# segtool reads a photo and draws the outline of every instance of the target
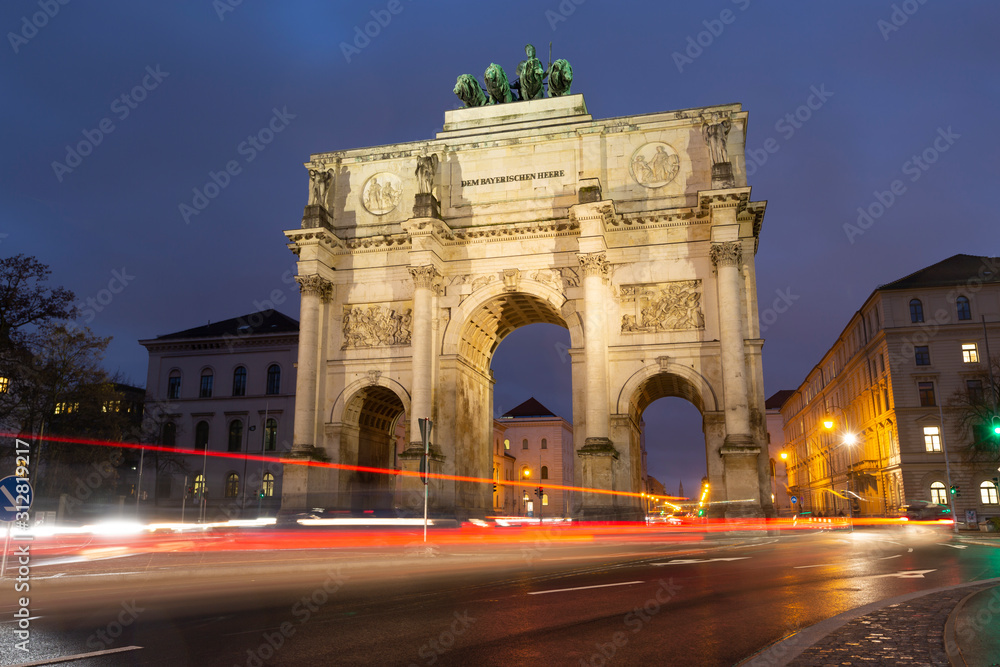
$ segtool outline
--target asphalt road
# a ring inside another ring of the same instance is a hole
[[[32,583],[30,652],[13,649],[15,624],[10,579],[2,581],[0,609],[3,666],[95,652],[126,649],[67,664],[90,665],[732,665],[801,628],[862,605],[909,592],[1000,576],[1000,548],[961,544],[941,531],[870,530],[767,537],[732,536],[701,541],[566,545],[541,541],[527,547],[488,550],[454,547],[428,555],[417,550],[339,554],[318,551],[205,554],[177,560],[165,568],[135,556],[110,560],[83,572],[68,566],[38,564]],[[210,576],[197,576],[210,565],[216,568]]]

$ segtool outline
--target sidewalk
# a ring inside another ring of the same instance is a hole
[[[829,665],[895,665],[992,666],[1000,663],[1000,578],[913,593],[876,602],[828,619],[773,645],[740,665],[755,667],[787,665],[791,667],[813,667]]]

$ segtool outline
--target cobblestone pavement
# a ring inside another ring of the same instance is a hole
[[[944,645],[944,627],[950,613],[964,597],[971,593],[996,585],[992,583],[979,586],[973,586],[932,594],[889,606],[853,620],[820,640],[787,664],[793,667],[807,667],[859,665],[950,665]]]

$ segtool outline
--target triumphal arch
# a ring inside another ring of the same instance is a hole
[[[422,454],[417,417],[433,419],[430,471],[458,477],[490,479],[492,467],[492,354],[507,334],[530,323],[552,323],[569,330],[576,487],[639,493],[641,489],[640,422],[645,407],[661,397],[684,397],[703,414],[712,513],[721,516],[763,516],[772,513],[763,407],[764,400],[754,261],[766,202],[751,202],[744,161],[747,114],[736,104],[598,120],[589,115],[583,96],[555,86],[554,69],[548,97],[532,88],[539,73],[520,68],[520,96],[486,76],[489,95],[467,74],[455,88],[468,107],[445,112],[443,130],[430,140],[314,154],[309,161],[310,193],[301,228],[285,232],[298,261],[301,313],[293,457],[373,468],[417,470]],[[283,511],[317,507],[398,511],[414,507],[406,498],[423,498],[420,479],[360,470],[288,465],[283,480]],[[491,484],[457,479],[433,479],[430,488],[432,513],[463,517],[485,516],[491,509]],[[581,518],[640,518],[639,497],[580,491],[573,496],[574,513]],[[396,447],[399,432],[410,446]]]

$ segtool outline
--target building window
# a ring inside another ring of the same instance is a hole
[[[265,423],[264,436],[264,447],[266,451],[272,451],[276,450],[277,434],[277,421],[273,418],[268,418]]]
[[[246,389],[247,371],[245,367],[240,366],[234,370],[233,380],[232,395],[235,397],[241,397],[246,395]]]
[[[239,477],[237,473],[233,472],[228,474],[226,478],[225,489],[225,498],[236,498],[239,493]]]
[[[982,504],[994,505],[998,505],[998,493],[997,486],[991,481],[983,481],[980,486],[981,500]]]
[[[542,439],[540,448],[544,450],[545,449],[547,449],[547,439],[543,438]]]
[[[206,449],[209,438],[209,425],[207,421],[202,420],[197,423],[195,430],[195,449]]]
[[[273,497],[274,493],[275,479],[273,473],[268,472],[263,475],[261,491],[264,497]]]
[[[548,506],[549,502],[548,494],[547,493],[543,493],[542,498],[542,505],[544,506]]]
[[[546,466],[542,466],[541,469],[541,479],[548,479],[548,467]]]
[[[917,366],[925,366],[930,365],[929,346],[914,346],[915,362]]]
[[[971,320],[971,309],[969,299],[963,296],[959,296],[956,301],[957,312],[959,320]]]
[[[923,310],[921,301],[918,299],[913,299],[909,302],[911,322],[914,323],[919,323],[924,321]]]
[[[176,424],[172,422],[168,422],[163,425],[161,433],[161,444],[168,447],[175,447],[176,443]]]
[[[10,379],[4,376],[0,376],[0,394],[5,393],[9,390],[10,383]]]
[[[944,505],[948,505],[948,499],[946,489],[944,484],[940,482],[935,482],[931,484],[931,499],[935,504]]]
[[[280,393],[280,367],[276,364],[272,364],[267,371],[266,395],[275,395]]]
[[[971,379],[966,381],[967,397],[970,404],[978,404],[984,402],[984,389],[982,379]]]
[[[506,450],[510,450],[510,443],[509,439],[504,439],[504,449]]]
[[[964,363],[978,363],[978,352],[976,343],[968,343],[961,346],[962,352],[962,358]]]
[[[925,450],[929,452],[941,452],[941,447],[940,432],[939,427],[933,426],[923,427],[925,446]]]
[[[168,400],[175,400],[180,398],[181,376],[177,370],[170,373],[168,380],[167,396]]]
[[[936,407],[934,387],[934,382],[919,382],[918,386],[920,402],[920,407]]]
[[[199,391],[199,398],[209,398],[212,396],[213,382],[214,377],[211,370],[206,370],[202,372]]]
[[[193,492],[196,497],[200,497],[206,490],[205,478],[201,473],[195,476],[193,488]]]
[[[243,431],[243,422],[240,420],[235,420],[230,423],[228,438],[228,451],[233,452],[240,451],[242,447]]]
[[[527,439],[523,439],[522,444],[522,450],[528,450],[529,447]]]

